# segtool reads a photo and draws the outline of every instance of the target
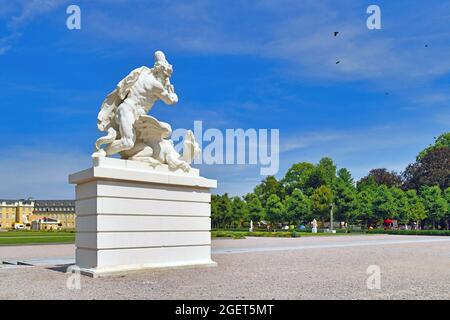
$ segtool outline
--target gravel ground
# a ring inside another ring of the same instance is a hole
[[[353,236],[286,238],[251,238],[240,240],[213,240],[213,248],[217,253],[212,255],[219,267],[163,270],[139,272],[122,276],[94,279],[81,276],[81,290],[68,290],[66,284],[68,277],[60,267],[32,267],[0,268],[0,299],[450,299],[450,237],[429,237],[372,235],[368,236]],[[73,245],[41,245],[43,246],[0,247],[0,258],[20,258],[68,256],[74,249]],[[381,289],[368,290],[366,284],[368,265],[378,265],[381,270]],[[244,248],[246,252],[235,252]]]

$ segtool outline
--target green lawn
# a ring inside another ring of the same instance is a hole
[[[0,232],[0,245],[27,244],[52,243],[75,243],[75,232],[59,231],[10,231],[8,232]]]

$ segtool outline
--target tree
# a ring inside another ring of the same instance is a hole
[[[248,218],[248,211],[246,202],[241,199],[241,198],[236,196],[232,198],[232,217],[233,223],[234,223],[239,227],[241,227],[243,222],[247,220]]]
[[[424,205],[427,212],[428,217],[432,222],[433,228],[435,230],[436,222],[443,218],[447,211],[447,202],[442,196],[441,189],[437,186],[423,186],[420,193],[423,200]]]
[[[300,162],[302,163],[297,163],[291,166],[288,170],[281,182],[282,182],[287,195],[290,195],[295,189],[299,189],[305,193],[306,188],[306,184],[311,174],[315,167],[312,163],[304,162]]]
[[[408,165],[403,175],[405,180],[405,189],[414,189],[419,190],[424,186],[431,186],[438,185],[443,190],[450,186],[450,147],[440,147],[429,151],[421,158],[412,164]]]
[[[374,190],[370,188],[361,191],[357,194],[356,201],[356,219],[364,223],[367,227],[371,225],[374,220],[374,211],[373,206],[374,208],[373,202],[375,197]]]
[[[219,195],[212,195],[211,198],[211,221],[212,227],[216,227],[218,226],[220,222],[219,207],[219,203],[221,199],[221,196]]]
[[[311,202],[309,198],[299,189],[295,189],[290,196],[286,199],[286,217],[289,222],[296,223],[308,221],[311,213]]]
[[[315,216],[321,219],[322,222],[324,222],[325,218],[329,216],[330,212],[330,207],[333,202],[333,196],[332,191],[328,186],[323,185],[316,189],[313,193],[311,197],[312,207],[312,211]]]
[[[311,172],[306,182],[305,187],[305,192],[311,195],[314,190],[323,185],[328,186],[326,187],[332,188],[336,178],[336,167],[331,158],[325,157],[320,160],[318,164]]]
[[[218,218],[219,224],[220,226],[225,227],[230,226],[231,223],[233,219],[233,214],[231,201],[227,193],[226,193],[219,197],[221,198],[219,199],[217,206],[218,214],[219,220]]]
[[[445,215],[447,230],[450,230],[450,187],[449,187],[444,190],[444,199],[446,200],[447,204],[447,212]]]
[[[379,185],[375,191],[373,202],[373,211],[374,215],[373,217],[377,223],[382,223],[385,219],[390,218],[396,213],[396,209],[394,199],[389,189],[386,185],[382,184],[383,185]]]
[[[336,205],[336,219],[340,221],[353,222],[355,218],[356,200],[356,191],[352,177],[350,172],[347,169],[343,168],[338,171],[338,176],[335,183],[333,192],[334,196],[334,201]]]
[[[427,213],[424,205],[421,199],[418,195],[416,191],[417,190],[412,189],[405,192],[408,200],[409,212],[409,216],[410,220],[416,221],[417,225],[418,228],[421,229],[422,221],[423,220],[427,217]]]
[[[431,145],[419,153],[416,159],[419,161],[425,157],[428,153],[437,149],[444,147],[450,148],[450,132],[446,132],[448,133],[444,133],[437,138],[435,138],[435,142]]]
[[[245,199],[247,203],[248,216],[250,220],[256,223],[264,219],[265,215],[265,211],[259,199],[255,194],[251,193],[247,195]]]
[[[267,176],[259,185],[255,187],[254,192],[258,197],[263,207],[265,207],[267,202],[267,199],[273,194],[277,195],[280,199],[283,199],[285,194],[283,186],[274,176]]]
[[[400,187],[402,183],[402,179],[400,175],[394,171],[389,172],[386,168],[379,168],[370,170],[368,175],[360,179],[359,183],[362,186],[369,184],[375,183],[375,184],[379,185],[383,184],[389,187]]]
[[[390,190],[393,199],[393,212],[391,215],[392,218],[397,220],[401,223],[408,223],[410,219],[409,215],[410,213],[408,198],[406,194],[402,189],[394,187],[390,188]]]
[[[268,198],[266,208],[266,215],[268,220],[273,224],[277,223],[281,223],[285,221],[285,208],[279,197],[277,195],[273,194]]]

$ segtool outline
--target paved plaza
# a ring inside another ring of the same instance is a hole
[[[239,240],[223,239],[213,240],[213,259],[218,263],[218,267],[162,270],[132,273],[122,276],[95,279],[81,276],[81,290],[69,290],[66,283],[69,275],[65,273],[66,267],[63,263],[73,261],[74,245],[0,246],[0,261],[26,260],[39,262],[37,266],[0,265],[0,299],[450,299],[450,237],[432,237],[380,235],[286,238],[250,238]],[[381,288],[369,290],[367,286],[367,267],[377,265],[381,273]]]

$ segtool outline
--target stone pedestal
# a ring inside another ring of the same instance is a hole
[[[140,162],[109,158],[99,158],[94,160],[93,167],[69,176],[69,183],[76,184],[76,264],[84,274],[96,277],[128,272],[136,270],[160,268],[194,266],[212,266],[217,265],[211,260],[210,211],[210,189],[217,186],[217,181],[200,177],[197,169],[192,169],[188,174],[181,171],[172,172],[164,165],[154,169]]]

